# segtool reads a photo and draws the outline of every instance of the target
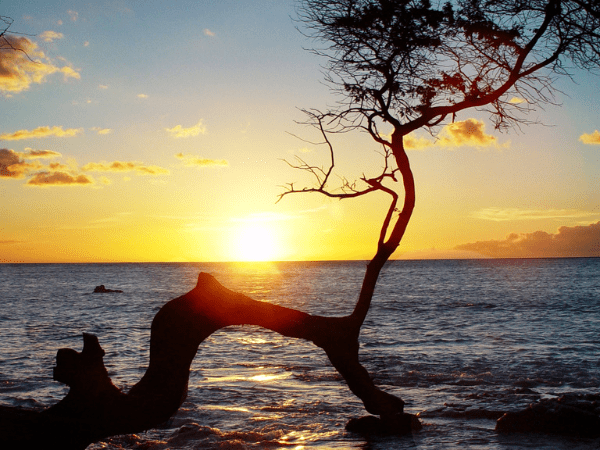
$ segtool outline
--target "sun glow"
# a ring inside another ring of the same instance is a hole
[[[237,244],[235,249],[236,259],[240,261],[272,261],[275,257],[278,251],[275,239],[272,230],[260,225],[254,225],[240,229],[237,239]]]

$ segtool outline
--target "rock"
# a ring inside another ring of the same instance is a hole
[[[93,292],[94,293],[121,293],[124,291],[120,290],[107,289],[104,285],[99,285],[101,286],[96,286]]]
[[[535,404],[531,404],[524,410],[516,412],[508,412],[498,419],[495,430],[502,433],[515,432],[534,432],[551,434],[570,435],[584,437],[600,437],[600,402],[597,396],[564,395],[556,399],[544,399]]]
[[[419,431],[422,427],[421,423],[416,415],[405,413],[400,413],[392,416],[381,418],[373,415],[350,419],[346,425],[346,430],[364,435],[403,435],[412,433],[414,431]]]

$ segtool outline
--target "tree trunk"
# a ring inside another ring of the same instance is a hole
[[[152,321],[149,366],[141,380],[125,394],[114,386],[108,375],[103,363],[104,352],[95,336],[85,333],[82,353],[69,349],[60,349],[57,354],[57,364],[54,370],[54,379],[70,386],[70,391],[64,399],[44,411],[33,411],[6,407],[0,408],[0,444],[5,448],[36,449],[42,448],[83,449],[93,442],[113,435],[135,433],[155,427],[169,419],[178,409],[186,397],[190,366],[201,342],[220,328],[232,325],[258,325],[289,337],[305,339],[324,349],[331,362],[344,378],[352,392],[362,400],[368,413],[379,415],[390,432],[405,433],[420,425],[417,418],[403,412],[404,401],[377,388],[358,359],[358,336],[360,328],[351,317],[326,317],[307,314],[293,309],[258,301],[225,288],[209,274],[200,273],[197,286],[190,292],[165,304]]]

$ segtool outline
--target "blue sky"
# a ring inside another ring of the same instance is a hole
[[[0,14],[15,19],[10,31],[25,33],[34,59],[42,63],[30,68],[30,80],[16,88],[0,84],[0,146],[7,161],[20,163],[0,179],[3,213],[0,219],[0,249],[5,261],[225,260],[249,258],[245,242],[262,240],[271,253],[260,258],[289,259],[366,259],[372,255],[385,209],[385,200],[377,197],[342,203],[311,195],[289,196],[276,204],[284,183],[310,184],[310,180],[284,163],[298,155],[316,164],[327,164],[327,153],[298,139],[293,134],[314,138],[309,131],[295,122],[304,119],[298,108],[323,108],[336,100],[323,82],[322,61],[304,48],[314,45],[296,30],[294,1],[103,1],[91,3],[49,0],[0,3]],[[446,134],[448,146],[433,145],[409,152],[417,182],[417,207],[398,256],[448,257],[459,254],[455,247],[474,242],[504,242],[514,232],[526,243],[528,235],[541,230],[554,240],[561,227],[581,227],[593,244],[596,234],[590,226],[600,221],[600,147],[593,137],[599,128],[600,78],[574,70],[575,83],[567,79],[558,80],[558,105],[533,112],[529,118],[544,123],[501,134],[494,131],[485,114],[470,111],[458,118],[463,124],[471,118],[489,143],[452,141]],[[350,135],[338,139],[340,173],[351,178],[378,168],[377,149],[365,136]],[[580,138],[591,135],[588,144]],[[14,138],[23,129],[22,139]]]

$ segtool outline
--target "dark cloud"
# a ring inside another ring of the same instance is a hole
[[[535,257],[600,257],[600,221],[589,225],[569,227],[565,226],[559,228],[557,234],[552,234],[542,231],[520,234],[512,233],[503,240],[494,240],[463,244],[454,248],[457,250],[474,251],[486,256],[500,258],[520,257],[524,258]]]
[[[4,149],[0,149],[0,178],[23,178],[28,173],[34,170],[39,170],[42,166],[37,161],[29,162],[23,160],[23,154],[14,151],[10,149],[2,148]]]
[[[57,171],[53,172],[40,172],[36,174],[30,179],[27,181],[27,185],[34,186],[55,186],[84,185],[88,185],[93,184],[93,180],[85,175],[72,175],[68,173]]]

